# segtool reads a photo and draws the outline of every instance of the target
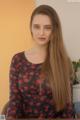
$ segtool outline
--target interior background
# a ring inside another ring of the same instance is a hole
[[[61,21],[63,34],[64,40],[65,45],[70,57],[71,57],[72,60],[78,60],[80,57],[80,13],[79,15],[80,7],[80,2],[79,2],[75,0],[36,0],[0,0],[0,111],[1,111],[4,105],[8,100],[9,96],[9,69],[12,57],[15,53],[31,48],[34,45],[33,42],[30,37],[29,24],[30,16],[32,12],[35,7],[41,4],[46,4],[50,5],[56,10],[59,15]]]

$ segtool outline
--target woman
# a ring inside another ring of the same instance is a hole
[[[74,115],[73,110],[71,90],[71,83],[72,67],[71,62],[66,52],[63,42],[61,27],[60,21],[58,16],[55,10],[51,7],[47,5],[40,5],[34,10],[32,14],[30,23],[30,27],[32,38],[33,39],[35,43],[35,47],[29,50],[30,51],[25,51],[17,54],[13,57],[10,70],[10,102],[9,107],[7,113],[7,118],[58,118],[73,118]]]

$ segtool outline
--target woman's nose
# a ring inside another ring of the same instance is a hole
[[[41,28],[40,31],[40,35],[43,35],[44,33],[44,28]]]

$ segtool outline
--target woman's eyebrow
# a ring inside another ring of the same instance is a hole
[[[45,24],[44,26],[52,27],[52,25],[50,24]],[[36,23],[34,24],[32,25],[41,25]]]

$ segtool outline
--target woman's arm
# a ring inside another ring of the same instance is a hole
[[[6,118],[9,120],[9,119],[13,120],[11,119],[14,118],[12,119],[17,118],[21,116],[21,113],[22,105],[20,92],[18,86],[18,80],[19,68],[18,69],[19,65],[18,61],[19,63],[18,58],[16,55],[12,58],[12,60],[10,68],[10,75],[9,73],[10,81],[10,96],[9,100],[10,98],[9,102],[9,106],[7,112]]]
[[[62,118],[74,118],[75,116],[75,114],[73,102],[73,86],[72,88],[73,83],[72,76],[71,77],[70,83],[71,89],[71,102],[69,102],[66,104],[66,108],[65,108],[63,113],[62,114]],[[71,75],[72,75],[72,74],[71,73]]]

